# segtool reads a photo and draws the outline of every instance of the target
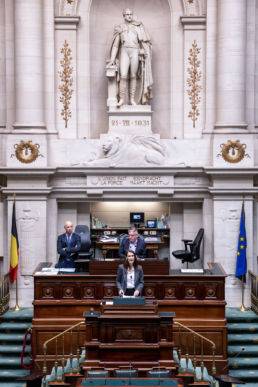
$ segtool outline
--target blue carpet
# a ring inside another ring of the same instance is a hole
[[[229,374],[234,377],[236,377],[245,382],[245,387],[258,387],[258,317],[251,309],[246,312],[242,312],[235,308],[227,308],[226,313],[228,333],[228,346],[229,368]],[[235,387],[242,386],[239,384],[234,384]]]
[[[1,318],[0,331],[0,386],[13,387],[19,387],[26,386],[26,382],[17,382],[16,378],[28,375],[30,370],[24,370],[21,366],[21,360],[20,360],[25,332],[31,325],[33,314],[33,308],[24,308],[23,310],[17,311],[8,310]],[[24,359],[25,366],[30,364],[30,358],[25,356],[30,352],[30,346],[28,341],[28,347],[27,345]]]

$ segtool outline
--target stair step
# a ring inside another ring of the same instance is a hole
[[[29,370],[17,369],[13,369],[9,370],[0,370],[0,379],[1,381],[8,380],[16,380],[16,378],[21,377],[28,375],[30,374]]]
[[[228,334],[228,344],[233,344],[231,343],[238,344],[236,343],[248,345],[257,345],[258,343],[258,334],[247,334],[243,333],[245,334]]]
[[[258,323],[258,317],[251,309],[245,312],[242,312],[240,311],[236,308],[226,308],[226,318],[228,323],[242,322],[242,323],[246,322],[247,323]]]
[[[17,381],[14,382],[10,381],[12,382],[4,381],[6,382],[1,383],[3,382],[0,382],[0,387],[26,387],[26,382],[24,381],[19,382]]]
[[[23,308],[22,310],[18,311],[9,310],[2,316],[1,317],[1,321],[4,322],[9,322],[14,323],[18,321],[29,321],[31,322],[33,318],[33,308]]]
[[[4,323],[0,324],[0,332],[3,333],[20,332],[21,330],[24,334],[25,333],[27,329],[31,326],[31,322],[23,323],[22,324],[13,322],[14,323],[2,322]]]
[[[0,333],[0,345],[8,345],[5,343],[23,343],[24,338],[24,334],[20,333]]]
[[[13,355],[18,354],[18,356],[20,356],[22,351],[22,345],[18,345],[6,346],[0,345],[0,353],[6,356],[6,354],[10,354]],[[25,353],[30,353],[31,349],[31,347],[30,346],[26,346],[25,349]]]
[[[250,382],[252,383],[246,382],[245,385],[241,384],[233,384],[232,387],[258,387],[258,383]]]
[[[242,368],[248,369],[246,368],[258,369],[258,357],[247,357],[241,358],[237,357],[239,358],[229,358],[229,365],[230,369],[244,369]]]
[[[15,357],[1,358],[0,356],[0,370],[8,368],[17,368],[21,367],[21,360],[20,355],[19,357]],[[23,361],[26,366],[30,365],[30,357],[24,357]]]
[[[230,323],[228,324],[227,325],[228,333],[237,333],[239,332],[243,333],[245,332],[250,334],[251,333],[258,333],[258,323]]]
[[[249,357],[247,356],[257,357],[257,346],[251,346],[245,347],[238,345],[229,345],[228,348],[228,357],[233,357],[237,355],[239,357]],[[244,348],[244,350],[241,349]]]
[[[258,378],[258,369],[250,369],[248,370],[230,370],[229,374],[234,377],[241,379],[239,380],[248,381],[253,381],[257,382]]]

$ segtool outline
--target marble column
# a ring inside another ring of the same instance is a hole
[[[215,129],[224,129],[231,130],[247,129],[245,109],[245,95],[246,89],[245,85],[246,71],[246,9],[247,5],[246,0],[224,0],[218,2],[218,10],[217,65],[217,105]]]
[[[208,262],[213,262],[213,203],[211,198],[204,198],[203,202],[202,215],[202,222],[204,230],[204,236],[203,251],[204,253],[203,264],[206,269],[208,266],[207,267]]]
[[[6,124],[6,89],[5,76],[6,78],[5,69],[5,6],[4,1],[0,1],[0,128],[5,128]]]
[[[226,280],[226,301],[230,303],[231,306],[240,306],[241,302],[241,281],[236,278],[235,275],[237,252],[241,211],[242,202],[242,198],[237,196],[228,197],[214,196],[213,205],[214,249],[214,261],[221,264],[228,276]],[[245,203],[245,209],[247,248],[246,254],[247,258],[247,270],[253,270],[253,244],[254,240],[253,223],[253,200],[251,196],[246,198]],[[250,305],[250,293],[249,284],[247,281],[245,295],[245,304]]]
[[[40,129],[45,128],[44,120],[43,75],[43,0],[16,0],[14,9],[15,27],[15,76],[16,98],[16,119],[14,125],[14,129]]]
[[[57,259],[57,237],[58,233],[57,229],[58,211],[57,200],[55,199],[48,199],[47,204],[47,238],[46,253],[47,251],[46,261],[54,263],[56,263]]]
[[[205,115],[205,120],[204,133],[208,133],[213,131],[214,122],[216,121],[216,54],[217,20],[217,9],[218,5],[216,0],[207,0],[207,12],[206,19],[207,17],[206,46],[206,86],[205,90],[206,94]]]

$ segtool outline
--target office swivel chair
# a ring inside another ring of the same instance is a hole
[[[200,248],[204,233],[204,229],[202,227],[198,232],[194,240],[195,241],[185,239],[181,240],[184,242],[185,246],[185,250],[177,250],[172,252],[173,256],[178,259],[182,260],[182,263],[187,262],[187,267],[188,269],[188,264],[189,262],[193,262],[199,259],[200,259]]]
[[[91,244],[89,228],[87,225],[77,225],[75,228],[75,233],[79,234],[81,238],[81,248],[79,252],[77,254],[77,259],[90,259],[93,253],[90,249],[91,248]]]

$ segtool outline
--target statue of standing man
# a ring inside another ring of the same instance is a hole
[[[128,99],[127,90],[129,90],[129,103],[132,105],[145,105],[152,97],[152,87],[153,81],[151,63],[151,43],[149,35],[141,22],[134,20],[132,10],[127,8],[123,11],[124,23],[117,26],[115,26],[113,39],[110,54],[110,60],[108,61],[107,68],[116,68],[117,98],[117,107],[124,105]],[[136,92],[138,97],[136,103]]]

